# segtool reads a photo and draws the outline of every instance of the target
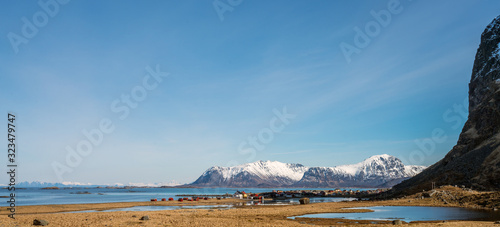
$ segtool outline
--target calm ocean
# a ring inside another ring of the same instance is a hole
[[[100,203],[119,202],[126,202],[149,201],[153,198],[159,199],[172,197],[175,199],[179,198],[175,195],[188,194],[195,194],[216,195],[228,193],[233,194],[237,190],[254,193],[267,192],[274,190],[269,188],[144,188],[122,189],[94,188],[78,188],[50,190],[38,188],[34,188],[16,189],[16,206],[33,205],[62,204]],[[277,188],[276,190],[305,190],[301,188]],[[309,188],[306,190],[331,190],[331,188]],[[1,189],[3,196],[7,196],[11,193],[6,189]],[[8,202],[9,198],[2,198],[5,202],[3,206],[8,206]],[[369,190],[367,189],[362,189],[352,188],[352,190]],[[87,192],[91,194],[79,194],[83,192]]]

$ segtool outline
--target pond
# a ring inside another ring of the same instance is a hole
[[[244,204],[248,205],[293,205],[300,204],[299,199],[300,198],[290,198],[292,199],[278,200],[266,200],[263,202],[257,200],[255,201],[249,201]],[[355,198],[341,197],[311,197],[310,199],[310,203],[315,203],[332,202],[353,201],[357,199]]]
[[[290,219],[299,218],[338,218],[356,220],[392,220],[399,219],[407,222],[416,221],[456,220],[486,220],[491,221],[500,220],[500,212],[452,207],[430,207],[408,206],[375,206],[373,207],[367,207],[345,208],[348,209],[366,209],[373,210],[373,212],[355,213],[329,213],[311,214],[293,217]]]
[[[229,209],[234,207],[231,205],[188,205],[186,206],[138,206],[123,208],[112,209],[106,210],[86,210],[82,211],[66,212],[64,213],[78,213],[97,212],[105,212],[126,211],[156,211],[167,210],[188,209]]]

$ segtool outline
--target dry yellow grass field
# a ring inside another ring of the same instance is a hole
[[[341,213],[358,211],[360,210],[346,210],[341,208],[377,206],[449,206],[474,207],[473,203],[460,205],[452,202],[443,202],[441,197],[421,198],[419,194],[411,196],[395,200],[375,201],[359,201],[320,203],[302,205],[237,206],[242,200],[233,199],[200,201],[196,202],[138,202],[116,203],[56,205],[25,206],[17,208],[17,216],[15,220],[7,217],[8,213],[4,207],[0,212],[0,226],[32,226],[34,219],[42,219],[48,221],[50,226],[306,226],[310,224],[326,226],[360,225],[367,226],[380,226],[393,225],[387,221],[377,221],[376,225],[368,221],[359,221],[340,219],[317,219],[299,218],[292,220],[287,217],[316,213],[335,212]],[[60,213],[62,212],[91,210],[103,210],[147,205],[164,206],[187,205],[219,205],[228,204],[236,205],[236,209],[188,209],[153,211],[88,212],[84,213]],[[411,226],[500,226],[492,221],[440,221],[436,222],[424,222],[410,223]],[[445,191],[449,194],[454,192],[460,193],[465,197],[473,195],[478,198],[485,193],[475,192],[464,192],[450,188],[443,188],[441,192]],[[149,220],[140,220],[141,216],[149,216]]]

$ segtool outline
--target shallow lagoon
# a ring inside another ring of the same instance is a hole
[[[247,202],[246,205],[293,205],[300,204],[299,199],[301,198],[289,198],[291,199],[279,200],[271,200],[273,201],[266,200],[263,202],[257,201],[259,200],[251,201]],[[310,199],[310,203],[314,203],[333,202],[352,201],[357,200],[356,198],[338,197],[311,197]]]
[[[137,206],[131,207],[106,210],[99,211],[95,210],[87,210],[83,211],[67,212],[70,213],[75,213],[98,212],[103,212],[126,211],[153,211],[166,210],[189,209],[229,209],[234,208],[234,205],[190,205],[168,206],[163,206],[157,205],[159,206]],[[289,200],[265,201],[264,203],[256,201],[249,201],[236,204],[237,206],[256,205],[292,205],[299,204],[298,199],[287,199]],[[355,200],[352,198],[311,198],[311,203],[329,202],[333,202],[348,201]]]
[[[409,206],[377,206],[373,207],[367,207],[345,208],[348,209],[366,209],[373,210],[373,212],[355,213],[329,213],[311,214],[293,217],[291,217],[292,219],[297,218],[338,218],[356,220],[394,220],[399,219],[407,222],[416,221],[456,220],[492,220],[490,221],[500,220],[500,212],[451,207],[431,207]]]
[[[86,210],[82,211],[66,212],[69,213],[78,213],[99,212],[105,212],[126,211],[156,211],[167,210],[188,209],[229,209],[233,207],[233,205],[188,205],[184,206],[138,206],[123,208],[114,209],[97,211],[98,210]]]

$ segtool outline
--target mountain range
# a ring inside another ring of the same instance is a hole
[[[405,166],[400,159],[386,154],[373,156],[359,163],[350,165],[345,165],[333,167],[307,167],[301,164],[295,164],[283,163],[276,161],[259,161],[231,167],[223,167],[215,166],[208,169],[195,181],[188,186],[207,187],[310,187],[386,187],[390,187],[421,172],[426,166]]]
[[[173,180],[169,182],[155,183],[130,183],[124,184],[120,183],[110,184],[93,184],[89,183],[71,182],[54,183],[50,182],[46,182],[34,181],[30,182],[26,181],[20,182],[15,185],[18,187],[24,188],[33,187],[99,187],[97,186],[104,187],[109,187],[107,186],[116,187],[130,186],[135,187],[160,187],[162,186],[173,187],[177,186],[181,184]],[[7,186],[5,185],[0,185],[1,186]]]

